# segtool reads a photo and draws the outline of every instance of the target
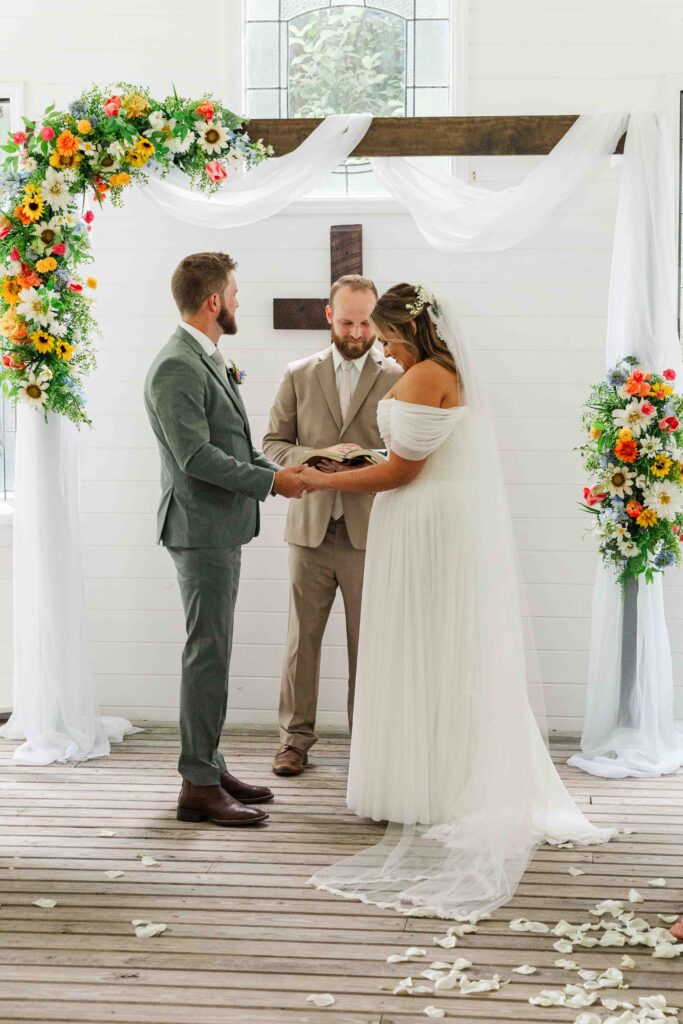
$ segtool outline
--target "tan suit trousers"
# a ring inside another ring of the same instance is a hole
[[[324,540],[317,548],[288,544],[291,582],[288,636],[283,668],[279,714],[281,742],[305,753],[317,740],[315,729],[319,684],[322,639],[338,586],[341,590],[345,609],[349,677],[348,684],[348,711],[349,729],[352,722],[365,551],[354,548],[349,539],[345,523],[342,519],[330,521]]]

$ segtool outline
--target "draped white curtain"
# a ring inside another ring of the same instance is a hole
[[[581,116],[557,146],[518,186],[498,191],[467,185],[445,172],[433,169],[427,159],[374,158],[374,169],[391,194],[405,207],[426,239],[437,249],[451,253],[498,251],[512,247],[538,230],[590,172],[608,158],[627,127],[609,301],[607,358],[610,365],[621,354],[633,354],[660,370],[668,365],[680,371],[681,359],[676,327],[673,177],[671,147],[663,117],[650,111],[632,113],[601,111]],[[650,707],[647,724],[631,730],[628,749],[638,751],[631,757],[617,735],[620,643],[622,606],[618,588],[599,570],[594,613],[588,718],[580,767],[593,771],[599,758],[620,766],[623,775],[648,763],[652,774],[674,770],[683,760],[673,725],[670,651],[661,606],[661,582],[639,588],[638,650],[649,653],[637,662],[654,666],[638,678],[644,706]],[[241,178],[227,181],[219,192],[209,197],[191,190],[180,173],[161,180],[153,176],[143,192],[173,217],[202,227],[222,229],[253,223],[273,215],[312,189],[353,150],[370,125],[370,114],[330,116],[296,151],[264,163]],[[51,504],[38,505],[37,466],[60,450],[50,432],[37,429],[29,411],[22,416],[17,487],[17,529],[15,533],[15,589],[30,578],[39,593],[59,573],[60,543],[44,544],[44,560],[34,564],[29,544],[19,540],[38,537],[41,512]],[[35,674],[35,662],[18,660],[15,681],[17,714],[4,734],[12,736],[33,717],[41,724],[42,706],[54,680]],[[67,603],[46,601],[42,621],[15,608],[15,644],[18,651],[30,647],[30,638],[43,630],[56,638]],[[73,629],[63,637],[62,648],[86,649],[82,603],[68,619]],[[99,756],[91,751],[103,749],[93,719],[82,734],[92,737],[87,751],[79,746],[72,756]],[[77,548],[78,524],[72,516],[62,533],[61,547]],[[31,738],[22,750],[49,760],[51,748]],[[88,668],[76,676],[84,695],[93,692]],[[66,481],[59,479],[54,484],[77,493],[77,472]],[[79,559],[70,561],[73,582],[82,580]],[[609,636],[607,662],[597,655]],[[62,677],[61,688],[73,686],[71,678]],[[22,533],[21,516],[32,526]],[[95,714],[89,695],[83,702]],[[54,731],[42,722],[43,734]]]

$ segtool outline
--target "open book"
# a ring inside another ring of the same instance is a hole
[[[355,449],[345,454],[328,448],[311,450],[307,455],[303,464],[315,467],[323,460],[327,459],[340,463],[351,465],[376,465],[385,462],[387,458],[385,450]]]

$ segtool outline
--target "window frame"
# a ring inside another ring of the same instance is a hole
[[[223,78],[226,102],[230,109],[240,113],[246,110],[246,71],[245,50],[246,0],[230,4],[223,18],[223,37],[234,41],[224,68]],[[450,51],[451,57],[449,71],[449,116],[463,116],[467,110],[468,62],[468,6],[465,0],[449,0]],[[306,196],[290,204],[284,212],[303,214],[395,213],[403,209],[392,196],[366,196],[340,195],[336,196]],[[469,172],[469,158],[459,157],[452,160],[452,171],[463,180],[467,180]]]

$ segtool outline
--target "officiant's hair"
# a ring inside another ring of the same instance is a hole
[[[214,293],[222,293],[226,286],[229,274],[237,267],[237,262],[227,254],[219,252],[205,252],[192,254],[184,258],[177,267],[172,276],[171,285],[172,294],[180,313],[196,313],[208,296]]]
[[[457,368],[452,354],[445,341],[439,336],[436,327],[429,314],[429,301],[422,303],[416,287],[407,283],[400,283],[389,289],[378,299],[371,316],[379,338],[396,335],[416,362],[430,359],[457,374]],[[417,307],[420,312],[413,312]]]
[[[331,287],[329,299],[329,307],[333,308],[334,298],[338,291],[343,287],[347,287],[354,291],[371,291],[377,300],[378,292],[374,282],[370,279],[357,274],[349,274],[341,277],[334,282]]]

